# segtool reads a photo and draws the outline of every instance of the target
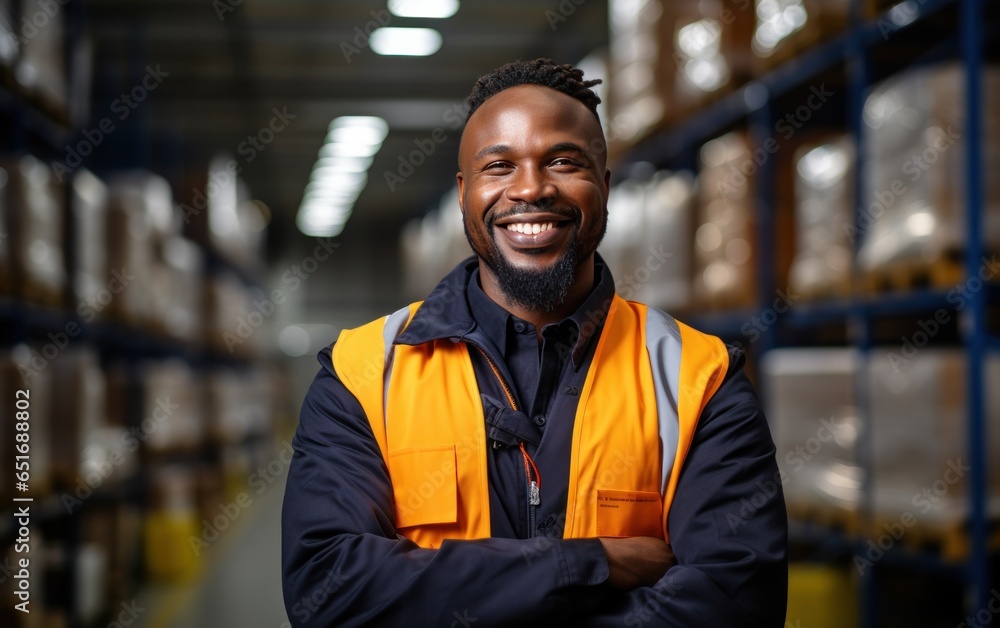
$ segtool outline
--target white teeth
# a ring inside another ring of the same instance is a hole
[[[513,223],[506,225],[507,229],[518,233],[529,234],[537,234],[549,230],[556,225],[552,222],[547,223]]]

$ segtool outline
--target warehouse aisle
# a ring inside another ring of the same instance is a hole
[[[139,628],[281,628],[289,626],[284,612],[280,583],[280,512],[285,480],[284,475],[256,500],[225,537],[221,538],[212,555],[207,558],[205,569],[200,578],[182,587],[157,587],[144,591],[137,601],[136,607],[145,609],[140,616]]]

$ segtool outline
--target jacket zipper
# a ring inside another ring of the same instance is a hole
[[[518,444],[524,463],[527,492],[528,531],[529,537],[535,537],[536,508],[540,503],[540,493],[541,479],[536,464],[527,451],[523,441]],[[475,347],[487,362],[500,384],[512,409],[518,412],[518,407],[510,388],[496,365],[483,348],[478,345],[467,340],[468,343]]]

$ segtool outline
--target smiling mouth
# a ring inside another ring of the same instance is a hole
[[[523,234],[538,234],[549,230],[555,227],[563,221],[551,221],[543,223],[531,222],[510,223],[504,226],[510,231]]]

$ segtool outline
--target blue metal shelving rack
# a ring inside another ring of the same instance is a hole
[[[811,49],[702,110],[679,124],[642,142],[627,155],[624,163],[647,162],[663,168],[683,168],[698,146],[736,126],[745,125],[755,137],[767,137],[775,122],[773,104],[782,96],[823,74],[842,67],[845,79],[847,115],[844,125],[859,147],[866,128],[861,117],[867,92],[878,79],[872,51],[892,49],[893,38],[913,29],[934,24],[947,12],[957,26],[908,62],[893,62],[900,67],[949,59],[963,60],[966,80],[965,181],[966,215],[965,280],[970,281],[981,267],[983,254],[984,174],[982,137],[984,114],[982,83],[986,39],[1000,32],[994,19],[991,30],[983,24],[987,8],[996,6],[996,0],[908,0],[904,8],[911,19],[904,24],[887,12],[874,19],[864,19],[864,0],[852,0],[849,30]],[[881,564],[907,568],[921,573],[958,578],[965,584],[965,612],[973,615],[987,606],[993,586],[988,540],[985,380],[985,362],[990,351],[1000,351],[1000,338],[991,335],[987,322],[987,306],[1000,304],[1000,285],[993,284],[975,292],[960,313],[960,341],[967,359],[968,456],[970,461],[969,556],[960,564],[945,562],[937,553],[889,551]],[[832,325],[842,326],[845,337],[863,353],[871,350],[875,341],[874,322],[883,317],[909,315],[944,308],[954,311],[945,290],[927,289],[904,293],[853,297],[794,305],[760,336],[754,347],[756,356],[780,344],[789,330],[809,330]],[[761,167],[757,179],[757,308],[749,310],[717,312],[690,317],[692,324],[730,340],[741,340],[741,325],[768,306],[777,288],[774,256],[776,180],[772,158]],[[820,548],[821,553],[844,557],[857,553],[865,539],[849,537],[815,524],[797,530],[804,542]],[[867,570],[859,584],[859,626],[879,626],[879,607],[885,602],[876,582],[877,567]],[[865,156],[858,150],[855,186],[856,222],[861,218]],[[865,420],[870,415],[867,373],[857,374],[858,404]],[[866,468],[872,468],[871,431],[864,431],[859,440],[858,460]],[[872,518],[870,474],[866,474],[864,489],[869,502],[862,505],[862,517]]]
[[[73,345],[94,348],[104,361],[120,362],[135,368],[149,360],[180,359],[199,373],[215,368],[246,369],[249,363],[246,357],[225,355],[209,346],[196,346],[130,325],[107,321],[85,322],[70,304],[72,300],[68,292],[64,295],[64,310],[23,303],[13,298],[0,297],[0,347],[6,348],[33,341],[46,342],[50,333],[58,333],[73,325],[79,332],[72,337]],[[66,562],[59,568],[63,575],[54,579],[58,593],[48,592],[55,603],[66,612],[69,628],[79,628],[83,623],[74,611],[79,593],[75,576],[77,553],[81,540],[81,511],[117,502],[140,503],[148,498],[149,471],[140,469],[135,476],[123,480],[119,485],[98,488],[80,509],[70,514],[57,493],[40,497],[33,512],[33,522],[37,525],[60,524],[62,537],[58,538]],[[30,153],[47,162],[63,160],[65,148],[80,140],[86,120],[72,120],[68,126],[44,113],[23,93],[0,85],[0,142],[3,150],[12,154]],[[87,162],[86,167],[99,173],[150,165],[150,120],[146,106],[128,121],[135,132],[117,134],[113,139],[121,151],[107,150]],[[77,70],[72,52],[75,43],[85,36],[85,0],[65,0],[59,7],[65,12],[67,49],[65,63],[69,77]],[[205,275],[227,272],[237,275],[247,287],[261,288],[261,279],[212,250],[206,250]],[[133,28],[134,46],[138,52],[131,57],[130,71],[140,80],[144,71],[146,34],[141,25]],[[141,420],[143,403],[139,395],[129,393],[126,401],[130,420]],[[14,535],[10,513],[5,505],[0,511],[0,542]],[[68,209],[64,236],[71,247],[76,233]],[[97,93],[94,100],[103,102],[104,93]],[[21,24],[20,15],[15,15],[12,24]],[[67,270],[71,270],[70,252],[66,259]],[[64,184],[68,208],[70,191]]]

